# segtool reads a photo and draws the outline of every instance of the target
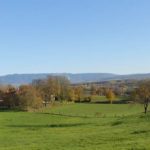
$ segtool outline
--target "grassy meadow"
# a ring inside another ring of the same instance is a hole
[[[91,103],[92,102],[98,102],[96,103],[101,102],[109,102],[106,97],[107,96],[101,96],[95,95],[93,96],[92,97]],[[113,101],[114,102],[126,100],[128,98],[121,96],[123,97],[119,96],[121,97],[117,96],[116,96]]]
[[[60,106],[54,107],[49,109],[41,110],[41,112],[0,112],[0,150],[150,150],[150,112],[145,116],[143,113],[143,108],[141,105],[125,104],[68,104]]]

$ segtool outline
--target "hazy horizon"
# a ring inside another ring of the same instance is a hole
[[[128,0],[124,1],[116,0],[113,1],[109,0],[72,0],[74,1],[67,0],[59,1],[51,0],[21,0],[23,1],[15,0],[8,0],[4,1],[0,1],[0,49],[1,54],[0,67],[0,75],[29,73],[57,72],[82,73],[82,72],[87,73],[99,72],[119,74],[138,74],[150,72],[149,67],[150,61],[149,57],[150,53],[150,16],[149,18],[150,11],[149,7],[150,5],[150,1],[146,0],[142,1]]]
[[[41,72],[37,73],[39,72],[35,73],[37,72],[33,73],[32,72],[30,73],[16,73],[4,74],[0,74],[0,76],[15,75],[26,75],[30,74],[28,75],[33,74],[33,75],[36,74],[34,75],[39,74],[107,74],[122,75],[133,75],[140,74],[138,75],[143,74],[150,74],[150,72],[140,73],[136,73],[122,74],[107,72],[81,72],[77,73],[67,72],[49,72],[45,73],[47,72],[43,72],[39,73]]]

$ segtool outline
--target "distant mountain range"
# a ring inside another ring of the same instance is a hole
[[[113,80],[137,80],[150,79],[150,73],[148,74],[136,74],[124,75],[120,75],[108,73],[82,73],[78,74],[64,73],[57,74],[53,73],[47,73],[43,74],[14,74],[10,75],[0,76],[0,84],[9,84],[16,85],[27,84],[32,83],[33,80],[38,79],[43,79],[50,75],[55,76],[55,75],[60,76],[66,76],[71,82],[72,83],[77,83],[94,82],[108,81]]]

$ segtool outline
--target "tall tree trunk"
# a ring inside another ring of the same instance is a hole
[[[146,111],[144,111],[146,115],[147,111],[147,107],[148,106],[144,105],[144,109]]]
[[[150,100],[146,99],[144,105],[145,114],[147,114],[147,112],[149,101]]]

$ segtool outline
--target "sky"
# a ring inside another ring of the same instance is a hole
[[[0,75],[19,73],[90,73],[94,72],[103,73],[129,74],[136,73],[150,73],[150,8],[149,10],[150,0],[71,0],[0,0]]]

